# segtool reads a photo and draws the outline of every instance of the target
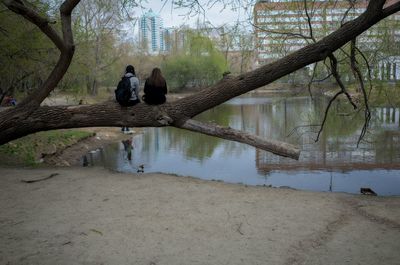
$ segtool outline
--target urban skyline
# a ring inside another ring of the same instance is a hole
[[[261,65],[281,57],[299,49],[310,43],[311,38],[320,39],[327,34],[340,27],[340,24],[355,18],[364,12],[368,1],[364,0],[357,2],[353,8],[348,8],[348,2],[344,1],[338,1],[333,4],[329,1],[317,1],[310,7],[307,13],[303,2],[296,2],[285,0],[279,0],[267,1],[263,0],[256,3],[253,11],[254,21],[253,28],[249,33],[255,36],[254,49],[256,53],[255,63]],[[175,27],[163,27],[163,20],[159,14],[155,14],[153,10],[150,10],[141,17],[139,26],[140,42],[149,44],[145,49],[151,54],[167,53],[171,51],[172,47],[183,46],[184,37],[178,36],[179,28]],[[385,60],[381,60],[376,64],[372,70],[378,79],[400,79],[400,58],[397,54],[396,56],[388,56]],[[359,44],[367,50],[376,48],[381,41],[382,29],[375,28],[368,31],[358,38]],[[222,32],[218,27],[211,31],[203,28],[202,33],[217,41],[219,38],[215,33]],[[387,29],[390,35],[393,35],[393,41],[400,42],[400,30]],[[313,36],[311,37],[307,17],[308,14],[312,23]],[[388,20],[397,22],[400,21],[400,15],[394,15]],[[146,27],[152,35],[145,33],[144,29]],[[173,44],[179,40],[181,44]],[[148,23],[144,23],[147,19]]]

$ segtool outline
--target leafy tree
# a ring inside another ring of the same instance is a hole
[[[17,92],[28,92],[40,86],[44,81],[48,72],[50,71],[56,57],[56,51],[52,43],[31,23],[11,12],[7,10],[0,11],[0,60],[1,64],[0,71],[0,103],[6,95],[13,95]],[[36,1],[35,4],[40,14],[46,14],[49,10],[49,6]]]
[[[208,37],[204,36],[197,32],[189,31],[187,33],[187,41],[185,46],[178,54],[167,57],[162,66],[163,71],[171,87],[180,89],[190,87],[200,88],[211,85],[221,78],[223,73],[227,70],[226,61],[222,53],[217,50],[213,42]]]

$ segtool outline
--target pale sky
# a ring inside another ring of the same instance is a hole
[[[233,11],[230,5],[224,8],[221,3],[216,4],[211,7],[203,6],[205,10],[205,16],[201,14],[189,18],[184,15],[188,13],[188,9],[179,9],[173,8],[172,4],[172,0],[149,0],[148,3],[143,3],[144,9],[137,8],[135,15],[140,16],[144,13],[151,8],[155,14],[159,14],[162,19],[164,23],[164,27],[175,27],[179,26],[183,24],[187,24],[191,26],[195,26],[197,19],[202,23],[205,21],[210,21],[213,26],[220,26],[224,24],[234,24],[237,20],[242,21],[246,19],[247,15],[243,9],[240,9]]]

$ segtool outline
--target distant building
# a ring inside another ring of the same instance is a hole
[[[355,1],[353,8],[349,8],[349,1],[342,0],[334,1],[325,0],[309,1],[279,0],[258,0],[254,7],[254,23],[256,42],[257,60],[260,65],[273,61],[301,48],[312,42],[310,29],[307,17],[309,17],[312,25],[312,37],[318,40],[330,33],[339,28],[341,24],[357,17],[365,11],[369,1],[365,0],[361,0]],[[358,45],[365,51],[377,50],[382,48],[382,44],[388,37],[392,43],[397,43],[400,47],[400,15],[396,14],[388,18],[357,38]],[[375,79],[383,79],[396,80],[400,79],[400,49],[394,50],[389,48],[384,52],[389,51],[393,54],[382,56],[378,59],[379,63],[373,66]],[[391,4],[395,2],[394,0],[389,0],[387,4]]]
[[[164,50],[166,53],[176,53],[182,50],[187,40],[187,31],[190,29],[185,27],[176,28],[172,27],[170,28],[166,28],[163,30],[163,34]]]
[[[139,30],[139,40],[142,47],[150,54],[158,54],[165,51],[164,35],[163,26],[163,22],[160,16],[156,14],[150,9],[150,10],[140,17]]]

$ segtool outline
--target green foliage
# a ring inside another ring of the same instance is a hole
[[[162,65],[162,69],[169,85],[172,89],[176,89],[202,87],[210,85],[222,78],[222,73],[227,70],[227,64],[224,55],[216,49],[214,43],[207,37],[195,32],[187,32],[187,42],[183,50],[177,54],[166,58],[166,59]]]
[[[42,154],[46,154],[53,153],[77,142],[82,139],[92,136],[93,134],[85,131],[69,130],[59,130],[53,131],[41,132],[24,137],[0,146],[0,157],[3,164],[10,165],[36,165]]]
[[[6,9],[0,12],[0,60],[2,67],[0,67],[0,84],[1,94],[6,93],[11,95],[18,91],[24,92],[32,90],[42,84],[56,59],[57,52],[53,44],[47,38],[37,27],[20,16]],[[47,5],[41,4],[38,0],[30,4],[35,6],[40,13],[44,14],[49,10]]]

